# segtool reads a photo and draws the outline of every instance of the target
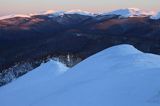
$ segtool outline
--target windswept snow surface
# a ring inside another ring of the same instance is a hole
[[[49,62],[41,64],[42,65],[35,69],[23,76],[9,84],[0,88],[0,102],[3,102],[2,104],[0,103],[0,106],[29,106],[29,104],[33,102],[39,98],[45,96],[47,92],[47,87],[46,89],[45,85],[52,85],[52,81],[57,77],[59,76],[68,70],[68,69],[64,64],[51,60]],[[6,97],[3,97],[4,95]],[[2,99],[3,98],[3,101]]]
[[[94,55],[83,61],[60,76],[54,77],[54,71],[52,75],[47,67],[51,66],[46,63],[46,67],[40,68],[40,67],[10,84],[0,88],[0,105],[5,106],[159,106],[160,104],[160,63],[160,56],[141,52],[130,45],[118,45],[120,46],[115,46],[98,53]],[[48,80],[41,80],[46,78]],[[53,78],[51,77],[53,74]],[[34,73],[34,75],[31,74]]]

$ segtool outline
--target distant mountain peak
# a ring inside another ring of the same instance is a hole
[[[123,17],[135,17],[138,16],[136,17],[147,16],[151,16],[155,14],[155,12],[151,11],[143,10],[136,8],[122,8],[124,9],[119,9],[106,13],[108,15],[114,14],[115,15],[119,15]]]
[[[153,15],[149,18],[154,19],[156,19],[154,20],[160,19],[160,10],[159,12],[154,15]]]
[[[0,20],[12,18],[17,17],[24,17],[29,18],[31,16],[29,15],[18,14],[16,15],[10,15],[2,16],[1,15]]]
[[[76,14],[85,15],[89,15],[92,16],[96,14],[86,11],[83,11],[79,9],[75,9],[77,10],[72,10],[64,12],[67,14]]]
[[[74,10],[64,11],[58,11],[50,12],[50,11],[46,13],[49,13],[50,15],[57,16],[61,16],[65,14],[77,14],[81,15],[94,16],[95,14],[87,11],[83,11],[78,9]]]
[[[17,17],[28,17],[26,18],[36,15],[49,15],[50,18],[51,16],[51,18],[55,16],[63,16],[65,14],[77,14],[86,16],[90,16],[105,15],[118,15],[122,17],[128,18],[129,17],[139,17],[150,16],[151,19],[160,19],[160,11],[159,13],[153,12],[155,11],[142,10],[138,8],[121,8],[123,9],[119,9],[108,12],[102,13],[96,13],[85,11],[78,9],[66,11],[62,11],[48,10],[43,12],[32,14],[22,15],[24,14],[10,15],[0,17],[0,20],[12,18]]]

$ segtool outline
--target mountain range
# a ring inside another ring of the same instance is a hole
[[[60,58],[67,66],[71,67],[90,56],[100,51],[112,46],[120,44],[129,44],[133,45],[140,50],[144,52],[148,52],[153,53],[160,54],[160,17],[159,13],[153,12],[149,12],[134,8],[130,8],[128,9],[121,9],[110,12],[100,13],[92,13],[84,11],[79,10],[65,11],[61,11],[55,12],[51,10],[43,13],[38,14],[24,15],[13,15],[1,17],[0,24],[0,79],[3,79],[7,72],[11,72],[18,76],[22,75],[27,72],[40,65],[44,61],[46,62],[48,58]],[[26,68],[24,72],[20,71],[17,75],[17,67]],[[68,63],[68,55],[72,61],[72,63]],[[0,82],[2,81],[4,84],[5,80],[0,80]],[[16,72],[12,70],[15,68]]]
[[[138,16],[136,17],[145,16],[150,16],[151,19],[158,19],[160,18],[159,16],[159,12],[151,11],[147,10],[143,10],[136,8],[122,8],[124,9],[120,9],[108,12],[96,13],[86,11],[78,10],[61,11],[48,10],[48,11],[37,13],[25,15],[21,14],[12,15],[2,16],[1,15],[0,20],[12,18],[17,17],[31,17],[37,15],[46,15],[61,16],[65,14],[75,14],[84,15],[91,16],[106,15],[119,15],[123,17],[134,17]]]

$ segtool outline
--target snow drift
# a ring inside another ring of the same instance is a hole
[[[0,88],[0,98],[2,106],[160,106],[160,83],[159,85],[160,78],[160,56],[145,53],[141,52],[130,45],[118,45],[105,50],[90,57],[61,75],[54,77],[55,74],[49,72],[50,69],[47,62],[46,67],[40,67],[10,84]],[[53,69],[58,66],[54,64]],[[47,77],[47,80],[41,80]],[[53,75],[54,78],[50,77]],[[66,70],[62,64],[63,68]],[[31,74],[34,73],[34,75]]]

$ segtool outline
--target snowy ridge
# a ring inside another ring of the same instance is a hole
[[[48,10],[44,12],[37,13],[26,15],[12,15],[4,16],[0,17],[0,20],[5,19],[16,17],[30,17],[36,15],[49,15],[49,17],[59,16],[63,16],[65,14],[76,14],[90,16],[105,15],[121,15],[119,16],[127,18],[130,17],[139,17],[150,16],[151,19],[160,19],[160,13],[157,13],[153,11],[142,10],[137,8],[123,8],[125,9],[120,9],[109,12],[101,13],[94,13],[86,11],[78,10],[80,9],[74,10],[64,11],[60,11]]]
[[[95,14],[87,11],[77,10],[72,10],[68,11],[56,11],[48,15],[51,15],[48,17],[61,16],[62,16],[66,14],[77,14],[87,16],[95,16]]]
[[[24,17],[28,18],[32,15],[28,15],[18,14],[16,15],[12,15],[2,16],[1,15],[0,20],[12,18],[17,17]]]
[[[158,12],[158,13],[150,17],[150,18],[155,20],[160,19],[160,12]]]
[[[14,15],[1,16],[0,19],[0,20],[12,18],[17,17],[24,17],[28,18],[35,15],[51,15],[48,17],[57,16],[63,16],[65,14],[77,14],[82,15],[93,16],[96,14],[87,11],[77,10],[63,11],[56,11],[52,10],[48,10],[43,12],[31,14],[25,15],[20,14]]]
[[[94,16],[95,14],[87,11],[77,10],[69,10],[71,11],[66,11],[65,14],[78,14],[83,15]]]
[[[11,86],[16,85],[15,88],[13,86],[13,90],[16,90],[23,89],[28,86],[28,87],[32,87],[34,84],[38,84],[44,82],[45,82],[45,83],[50,80],[54,80],[54,78],[62,74],[68,70],[69,68],[67,67],[63,64],[59,62],[52,60],[48,61],[47,63],[43,63],[37,68],[28,73],[14,81],[10,84],[7,86]],[[39,86],[41,85],[36,85]],[[37,76],[38,74],[38,78]],[[25,85],[24,83],[25,81]]]
[[[155,14],[153,11],[149,11],[141,10],[137,8],[126,8],[124,9],[120,9],[112,11],[108,13],[105,14],[108,15],[119,15],[123,17],[127,17],[125,18],[130,17],[134,17],[138,16],[136,17],[147,16],[151,16]]]
[[[47,67],[49,67],[48,65],[42,68],[38,68],[36,72],[34,69],[31,73],[37,72],[34,77],[30,76],[24,76],[16,81],[1,88],[0,89],[1,106],[5,106],[52,106],[112,106],[160,106],[160,92],[159,94],[160,86],[159,82],[160,78],[160,56],[141,52],[130,45],[118,45],[102,51],[94,55],[83,61],[63,74],[53,78],[51,76],[46,80],[35,81],[35,78],[44,79],[42,74],[38,74],[44,71],[42,70],[48,71]],[[53,69],[57,69],[53,64]],[[33,85],[28,85],[31,83]]]

